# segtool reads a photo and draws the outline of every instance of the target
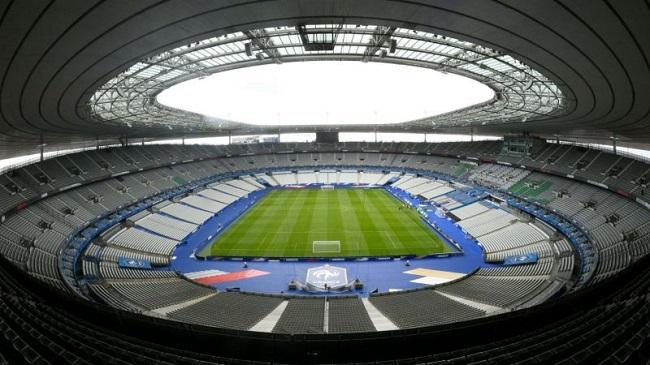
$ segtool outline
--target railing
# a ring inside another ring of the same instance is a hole
[[[642,162],[650,164],[650,151],[643,150],[622,146],[617,146],[615,155],[628,158]],[[574,141],[560,140],[559,144],[563,145],[567,145],[583,147],[589,149],[601,151],[614,154],[614,149],[612,145],[608,145],[595,143],[587,143]],[[546,141],[547,143],[558,144],[558,140],[548,139]],[[633,152],[638,151],[640,152]]]
[[[24,156],[16,157],[0,160],[0,174],[42,161],[40,153],[37,153]],[[91,150],[95,150],[99,148],[95,145],[93,146],[89,146],[77,148],[43,152],[43,160],[54,158],[69,154]],[[115,147],[120,147],[120,144],[112,144],[108,145],[100,145],[99,149]]]

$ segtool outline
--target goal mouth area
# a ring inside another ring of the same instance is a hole
[[[315,254],[335,254],[341,252],[341,246],[340,241],[312,241],[312,252]]]

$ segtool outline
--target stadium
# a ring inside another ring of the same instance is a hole
[[[269,364],[273,363],[450,364],[650,364],[650,6],[647,1],[417,1],[396,0],[70,1],[6,0],[0,8],[0,364]]]

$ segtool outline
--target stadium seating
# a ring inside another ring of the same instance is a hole
[[[214,292],[212,289],[201,287],[184,279],[176,277],[155,279],[150,277],[145,280],[140,279],[125,281],[121,280],[117,281],[113,280],[107,282],[107,283],[129,301],[137,304],[147,310],[152,310],[178,304],[212,294]]]
[[[273,296],[251,295],[236,293],[220,293],[197,303],[169,313],[169,317],[173,319],[192,323],[225,328],[245,330],[249,329],[263,318],[283,301],[282,297]]]
[[[170,255],[173,250],[178,243],[177,241],[152,234],[136,228],[128,228],[111,238],[108,242],[109,244],[132,250],[146,252],[161,255]]]
[[[217,213],[223,209],[226,205],[222,203],[196,195],[189,195],[179,201],[190,206],[196,208],[209,212],[213,213]]]
[[[117,262],[120,256],[121,257],[145,260],[149,261],[154,265],[163,266],[169,264],[169,256],[158,254],[154,252],[143,252],[131,250],[132,249],[126,250],[115,246],[110,245],[101,249],[101,253],[97,253],[97,257],[103,261],[108,261]],[[89,255],[87,249],[85,255]]]
[[[199,191],[197,194],[221,203],[225,204],[229,204],[237,200],[237,198],[233,196],[216,190],[210,189],[206,189]]]
[[[147,216],[137,221],[136,224],[141,227],[165,237],[178,241],[180,241],[196,229],[198,225],[155,213]]]
[[[68,292],[58,258],[72,237],[97,219],[136,202],[208,177],[244,169],[273,167],[279,169],[268,174],[244,175],[197,187],[175,202],[166,200],[133,218],[131,225],[114,236],[90,246],[81,260],[81,271],[88,280],[89,298],[129,311],[160,311],[157,315],[175,320],[221,328],[250,329],[283,302],[287,304],[272,331],[291,334],[365,332],[376,330],[358,298],[308,299],[238,293],[219,293],[187,281],[167,270],[139,271],[121,268],[115,263],[120,256],[147,260],[156,265],[166,265],[175,246],[203,222],[237,199],[263,187],[255,178],[261,179],[274,186],[309,182],[383,184],[400,175],[393,185],[417,196],[445,203],[464,229],[483,244],[487,261],[498,262],[509,256],[535,252],[541,257],[538,264],[506,268],[485,268],[466,279],[432,289],[370,296],[371,303],[400,328],[442,324],[479,318],[505,310],[530,306],[559,291],[559,283],[570,282],[576,264],[573,245],[565,239],[551,238],[528,222],[505,211],[471,199],[466,189],[435,180],[440,174],[489,186],[535,203],[540,202],[586,231],[597,252],[591,285],[605,281],[644,257],[650,250],[647,240],[650,230],[648,209],[613,192],[575,180],[488,163],[473,166],[459,163],[457,159],[441,156],[467,148],[468,154],[475,146],[443,144],[432,146],[408,145],[414,152],[435,151],[443,155],[404,155],[395,153],[343,152],[310,147],[309,157],[296,153],[280,157],[272,154],[276,149],[290,146],[249,146],[246,153],[266,153],[244,157],[226,157],[225,147],[188,147],[174,149],[175,156],[191,162],[161,167],[161,162],[178,162],[160,147],[130,147],[108,153],[76,154],[64,156],[2,175],[4,190],[0,188],[0,203],[7,215],[0,227],[0,254],[33,277],[62,292]],[[546,166],[552,170],[561,168],[598,182],[615,183],[624,177],[628,182],[621,184],[631,192],[642,186],[633,182],[640,177],[628,169],[637,162],[562,146],[548,146],[544,157],[560,156],[552,164],[540,156],[521,162],[527,166]],[[482,156],[504,160],[509,158],[498,154],[497,143],[489,142]],[[293,170],[298,167],[322,165],[331,168],[322,170]],[[15,212],[9,212],[15,205],[32,200],[28,207]],[[360,146],[341,144],[336,147],[352,151]],[[396,146],[378,144],[371,147],[379,151]],[[245,317],[231,309],[240,308],[251,315]],[[192,161],[204,157],[221,157],[215,160]],[[58,192],[71,183],[82,185]],[[127,173],[111,179],[107,173]],[[66,171],[57,171],[57,165],[69,166]],[[618,175],[609,173],[618,166],[622,166]],[[401,169],[418,169],[401,175]],[[583,160],[580,168],[569,167]],[[37,200],[45,192],[54,194]],[[294,148],[301,149],[309,146],[297,144]],[[519,237],[516,243],[506,237]],[[429,171],[437,176],[420,175]],[[101,175],[109,179],[96,182]],[[435,313],[434,307],[447,309]],[[367,166],[382,167],[383,172]]]
[[[289,300],[286,308],[273,330],[276,333],[324,333],[324,324],[326,299],[321,297],[312,297],[300,298],[296,297]]]
[[[296,182],[297,180],[299,184],[315,184],[318,182],[318,178],[316,177],[316,173],[313,171],[298,171],[298,173],[296,177]]]
[[[174,203],[162,208],[160,211],[165,214],[174,218],[197,225],[199,225],[203,223],[213,215],[203,210],[193,208],[190,206],[182,204]]]
[[[371,321],[367,312],[358,296],[350,297],[335,297],[328,297],[328,333],[370,332],[374,331],[375,327]]]
[[[409,328],[438,325],[478,318],[485,315],[485,311],[471,307],[460,302],[450,299],[434,290],[426,289],[405,293],[385,294],[373,296],[370,299],[373,305],[378,309],[400,328]]]
[[[530,297],[543,286],[548,284],[543,276],[538,278],[508,277],[490,275],[481,271],[487,269],[480,269],[480,272],[471,277],[450,285],[444,286],[436,289],[442,293],[449,294],[477,302],[484,303],[500,307],[512,307],[520,304]]]
[[[522,169],[499,165],[489,164],[483,164],[472,171],[468,177],[469,180],[478,183],[478,184],[495,188],[507,189],[509,188],[530,174],[530,171]]]

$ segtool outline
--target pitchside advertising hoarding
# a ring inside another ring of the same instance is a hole
[[[503,264],[507,266],[517,265],[528,264],[534,263],[538,261],[538,254],[536,253],[526,253],[526,254],[511,256],[506,257]]]
[[[152,269],[151,262],[147,260],[138,259],[123,257],[119,257],[118,260],[118,266],[123,268],[144,269]]]

